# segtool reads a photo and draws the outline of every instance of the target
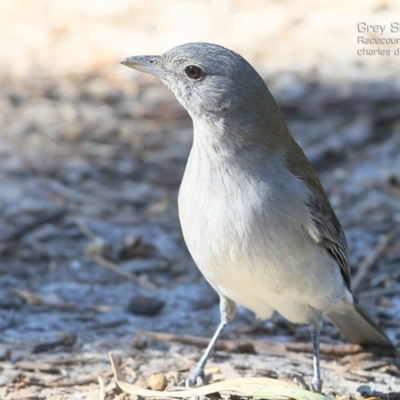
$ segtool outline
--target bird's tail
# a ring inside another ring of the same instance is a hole
[[[359,344],[365,347],[374,348],[374,347],[391,349],[395,349],[393,344],[376,322],[373,321],[366,311],[362,309],[360,305],[355,300],[353,304],[348,304],[345,306],[328,314],[328,316],[340,329],[343,333],[352,343]]]

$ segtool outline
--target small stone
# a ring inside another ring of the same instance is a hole
[[[165,302],[154,297],[134,296],[130,300],[127,306],[127,311],[136,315],[147,316],[154,316],[158,314],[164,306]]]
[[[362,396],[360,397],[371,397],[373,393],[372,389],[367,385],[362,385],[357,388],[357,392]]]
[[[167,386],[167,380],[164,374],[162,373],[158,373],[151,375],[148,382],[149,386],[152,390],[161,391],[165,390],[165,389]]]
[[[131,342],[132,349],[133,348],[140,350],[143,350],[147,348],[148,341],[146,336],[144,335],[138,334],[134,336]]]
[[[0,361],[5,361],[9,359],[10,359],[11,353],[11,352],[10,348],[6,347],[6,346],[1,344],[0,347]]]

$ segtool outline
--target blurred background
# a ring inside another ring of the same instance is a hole
[[[316,75],[321,78],[335,81],[367,78],[374,79],[395,75],[399,57],[357,57],[356,51],[361,47],[357,42],[357,24],[386,25],[385,37],[399,37],[399,33],[389,34],[389,23],[398,23],[399,6],[396,1],[372,0],[332,1],[255,1],[250,3],[240,0],[170,1],[154,0],[147,2],[136,0],[97,1],[95,7],[92,2],[74,0],[55,3],[49,0],[9,2],[2,0],[0,22],[2,27],[0,64],[3,72],[19,76],[28,76],[34,70],[49,74],[62,75],[103,71],[125,77],[129,74],[115,64],[128,53],[138,54],[159,53],[182,43],[194,41],[208,41],[231,47],[254,63],[265,75],[287,72]],[[371,32],[368,37],[381,37],[380,33]],[[394,50],[400,46],[379,46]]]
[[[0,379],[0,398],[15,399],[16,394],[52,398],[98,398],[96,375],[108,373],[107,350],[119,351],[139,377],[158,371],[188,371],[203,349],[183,344],[178,335],[211,336],[218,321],[218,299],[196,269],[187,252],[181,236],[176,206],[177,193],[191,143],[191,121],[169,91],[154,79],[118,64],[121,59],[130,55],[162,53],[184,42],[205,41],[221,44],[243,55],[262,75],[280,105],[291,131],[316,168],[348,237],[355,293],[396,344],[400,341],[400,91],[400,4],[397,0],[307,1],[240,0],[106,1],[0,0],[0,219],[0,359],[4,364]],[[325,363],[324,380],[326,386],[352,395],[360,384],[375,380],[380,392],[398,391],[399,373],[391,359],[370,366],[363,358],[330,356],[340,368],[332,372]],[[311,374],[307,354],[300,363],[286,351],[283,357],[241,355],[219,352],[213,361],[221,379],[248,374],[286,378],[294,373]],[[293,326],[278,316],[263,324],[255,323],[251,313],[241,309],[225,338],[272,340],[282,343],[310,341],[305,326]],[[335,344],[345,341],[333,324],[325,324],[322,342]],[[177,345],[155,338],[142,330],[177,334]],[[362,44],[361,39],[391,38],[395,44]],[[106,399],[120,394],[107,374]],[[354,374],[346,376],[350,364]],[[42,363],[53,368],[49,373]]]

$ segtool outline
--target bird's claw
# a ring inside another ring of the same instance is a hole
[[[322,387],[322,381],[320,380],[313,379],[311,383],[309,384],[308,385],[301,374],[295,374],[291,376],[290,380],[302,388],[306,390],[313,391],[311,392],[321,393]]]
[[[193,371],[189,378],[186,379],[185,384],[186,387],[191,387],[200,386],[204,385],[206,380],[204,370],[197,370],[197,369]]]
[[[309,386],[309,390],[313,392],[320,393],[321,393],[322,387],[322,380],[314,380],[314,378]]]

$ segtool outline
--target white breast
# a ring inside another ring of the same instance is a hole
[[[310,307],[327,311],[340,301],[343,294],[343,286],[339,269],[324,249],[313,241],[306,232],[306,227],[309,222],[309,212],[302,198],[293,197],[293,193],[303,194],[304,188],[290,186],[302,184],[292,175],[282,176],[283,171],[273,172],[274,164],[270,163],[264,174],[252,174],[251,169],[237,168],[216,154],[207,153],[193,145],[179,193],[179,213],[184,239],[195,262],[205,277],[217,292],[254,311],[259,317],[268,318],[275,309],[293,322],[307,322]],[[325,285],[327,290],[315,292],[315,285]]]

